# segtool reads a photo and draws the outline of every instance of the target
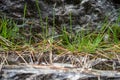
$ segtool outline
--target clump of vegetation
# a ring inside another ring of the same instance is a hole
[[[14,21],[13,21],[9,19],[4,18],[0,20],[0,35],[5,38],[9,40],[15,40],[13,39],[17,38],[19,30],[19,29]]]
[[[20,36],[19,35],[19,28],[17,27],[15,22],[11,20],[4,17],[4,19],[3,17],[0,21],[0,46],[3,51],[4,49],[2,48],[9,49],[11,49],[9,48],[14,46],[12,46]]]
[[[36,0],[36,8],[38,9],[38,13],[40,18],[40,24],[42,27],[43,28],[42,33],[41,32],[39,36],[37,32],[36,34],[32,35],[32,31],[33,32],[31,28],[34,25],[30,25],[29,38],[23,35],[21,31],[20,32],[18,27],[17,26],[17,22],[16,24],[13,20],[5,18],[5,17],[0,20],[0,47],[2,47],[1,51],[7,48],[9,50],[22,50],[23,48],[24,47],[20,47],[23,46],[25,47],[27,45],[28,50],[31,50],[31,47],[33,51],[35,51],[34,48],[37,50],[40,50],[44,52],[50,51],[54,51],[54,49],[57,49],[56,53],[57,51],[60,55],[61,51],[60,50],[66,51],[70,51],[72,53],[78,52],[79,53],[85,52],[86,53],[95,53],[100,50],[111,50],[111,48],[114,49],[113,46],[114,45],[118,45],[120,41],[120,28],[118,24],[112,24],[108,22],[105,22],[101,29],[93,31],[82,30],[76,33],[75,34],[72,30],[72,15],[70,12],[70,30],[69,32],[67,31],[65,25],[61,31],[61,34],[55,35],[55,21],[54,10],[53,13],[53,26],[51,30],[52,31],[52,35],[49,37],[48,38],[49,34],[48,25],[49,24],[43,25],[43,21],[41,16],[41,12],[38,4],[38,0]],[[24,9],[23,20],[23,24],[26,24],[24,20],[25,20],[26,15],[27,11],[27,4],[25,4]],[[46,17],[46,23],[48,23],[48,18],[50,17]],[[33,39],[35,38],[38,39],[36,43]],[[20,44],[21,42],[22,44],[22,45]],[[118,49],[117,51],[119,52]],[[119,45],[118,47],[120,47]],[[47,50],[46,48],[47,46]],[[113,49],[112,51],[114,51]],[[40,38],[42,39],[39,39]],[[28,46],[29,44],[29,47]],[[116,52],[116,49],[115,50]]]
[[[59,39],[56,39],[54,33],[55,35],[54,27],[52,30],[52,36],[48,38],[49,37],[47,37],[49,33],[47,32],[50,31],[46,28],[48,28],[48,26],[44,26],[42,27],[46,27],[45,31],[44,29],[40,36],[37,37],[42,37],[40,38],[44,41],[42,41],[44,44],[45,45],[49,43],[51,43],[62,47],[72,52],[80,52],[95,53],[97,50],[106,48],[110,47],[108,48],[112,47],[107,45],[119,43],[120,35],[119,37],[120,31],[120,26],[119,28],[118,24],[109,24],[109,26],[106,22],[105,24],[107,25],[103,25],[103,26],[98,32],[98,30],[91,32],[92,31],[87,31],[87,34],[85,30],[81,30],[80,32],[76,33],[73,32],[71,27],[71,31],[67,32],[66,27],[64,26],[60,35],[56,37]],[[18,27],[17,28],[17,24],[13,21],[9,19],[5,18],[2,18],[0,22],[0,42],[1,46],[6,45],[8,46],[8,44],[16,44],[16,42],[18,43],[27,42],[35,44],[37,43],[32,42],[31,37],[29,41],[26,41],[26,39],[20,39],[21,35],[19,34],[21,34]],[[72,20],[70,20],[70,25],[72,25]],[[49,18],[46,18],[46,22],[47,20]],[[29,32],[31,33],[31,28]],[[24,37],[26,36],[21,36]],[[105,47],[106,46],[108,47]]]

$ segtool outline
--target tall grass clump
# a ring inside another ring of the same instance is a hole
[[[19,29],[16,24],[15,22],[10,19],[4,18],[2,18],[0,22],[0,35],[5,38],[9,40],[14,41],[15,37],[16,39],[19,33]]]
[[[113,24],[110,28],[109,26],[107,33],[108,33],[110,38],[109,37],[109,41],[113,42],[114,43],[118,43],[120,40],[120,26],[117,24]]]
[[[95,32],[91,33],[90,32],[86,34],[86,31],[81,31],[77,33],[76,33],[73,35],[68,35],[72,33],[68,33],[65,28],[64,30],[63,30],[62,39],[61,37],[62,41],[62,45],[69,50],[73,52],[76,51],[81,52],[85,52],[94,53],[99,46],[100,48],[100,44],[103,40],[104,34],[96,33]]]
[[[80,32],[74,33],[72,30],[72,15],[70,12],[70,31],[68,32],[65,26],[63,27],[62,32],[62,36],[60,38],[62,39],[62,43],[61,45],[69,50],[73,52],[75,51],[82,52],[94,53],[97,49],[101,47],[101,43],[104,42],[104,37],[106,36],[106,32],[112,31],[114,35],[115,38],[116,36],[115,37],[116,33],[117,32],[113,32],[114,31],[112,28],[111,30],[107,28],[110,28],[106,26],[108,25],[106,25],[100,28],[102,28],[102,29],[98,31],[98,30],[91,31],[85,30],[81,30]]]
[[[71,33],[67,32],[66,27],[64,27],[62,31],[63,31],[62,34],[61,38],[62,40],[62,46],[73,52],[75,51],[82,52],[95,53],[96,50],[97,52],[97,50],[102,48],[103,45],[106,45],[108,47],[112,47],[108,45],[112,44],[113,44],[113,45],[120,42],[120,28],[118,24],[116,23],[117,24],[113,24],[109,22],[107,24],[107,22],[103,24],[101,28],[102,29],[92,31],[84,30],[80,30],[82,31],[73,34],[73,32]]]
[[[47,33],[49,32],[48,29],[48,16],[46,16],[45,21],[46,24],[44,26],[44,21],[43,21],[41,13],[41,9],[39,5],[39,1],[37,0],[36,0],[36,5],[37,11],[39,16],[40,26],[42,29],[42,34],[39,36],[44,40],[46,40],[49,34]]]
[[[17,40],[19,37],[19,29],[16,24],[15,22],[10,19],[8,19],[4,17],[4,19],[3,17],[0,21],[0,50],[4,50],[5,49],[9,50],[11,46],[12,48],[14,43],[17,44]]]

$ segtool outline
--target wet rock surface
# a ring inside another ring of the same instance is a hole
[[[51,27],[53,26],[57,28],[57,30],[61,30],[61,27],[65,26],[68,30],[69,30],[71,26],[73,31],[77,32],[81,30],[81,28],[90,29],[90,30],[98,28],[102,26],[102,24],[106,17],[108,17],[108,20],[112,22],[113,22],[117,19],[118,13],[117,15],[117,10],[116,5],[119,5],[119,1],[113,0],[69,0],[71,1],[63,0],[38,0],[38,2],[35,1],[37,0],[18,0],[20,1],[12,0],[1,0],[0,3],[0,15],[2,18],[4,14],[5,15],[18,21],[19,24],[23,24],[22,23],[24,19],[26,23],[26,25],[31,25],[27,23],[31,22],[35,24],[36,26],[36,23],[38,28],[38,24],[41,28],[40,21],[41,21],[46,24],[45,20],[46,20],[47,17],[48,19],[49,28],[51,25]],[[24,11],[25,9],[25,3],[26,5],[26,11]],[[25,16],[24,15],[25,12]],[[25,17],[25,19],[23,18]],[[41,19],[43,20],[40,20]]]

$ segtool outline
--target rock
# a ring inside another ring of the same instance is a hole
[[[57,55],[53,54],[53,63],[51,64],[49,64],[49,53],[45,53],[40,55],[40,53],[38,56],[38,53],[35,53],[35,55],[33,55],[27,51],[23,53],[20,52],[21,54],[13,52],[6,52],[8,53],[1,52],[0,57],[0,63],[1,61],[0,70],[0,80],[36,80],[120,80],[120,62],[117,60],[111,60],[98,58],[96,59],[91,59],[87,58],[86,60],[86,56],[85,56],[70,54]],[[7,59],[4,59],[5,58]],[[5,60],[7,61],[4,61]]]
[[[3,66],[3,67],[0,73],[0,79],[3,80],[37,80],[35,79],[40,80],[120,80],[120,73],[116,71],[106,71],[92,70],[88,70],[88,73],[87,71],[86,73],[87,69],[86,70],[81,72],[81,69],[73,68],[65,68],[61,67],[49,66],[45,66],[37,65],[39,66],[34,65],[34,66],[29,65],[25,66],[19,66],[13,65],[15,66]]]
[[[23,20],[26,20],[24,21],[27,22],[31,21],[36,24],[36,21],[41,23],[37,23],[40,27],[44,26],[47,17],[48,17],[48,21],[49,27],[53,27],[52,26],[57,28],[57,30],[62,30],[63,25],[64,26],[66,27],[69,32],[70,28],[71,26],[72,28],[72,30],[76,32],[79,32],[81,29],[82,28],[93,30],[94,29],[99,28],[104,24],[103,21],[105,20],[106,16],[110,22],[114,22],[117,18],[118,14],[117,15],[117,10],[115,6],[115,4],[117,4],[120,2],[116,0],[68,0],[49,0],[51,1],[45,0],[38,0],[38,2],[35,1],[37,0],[21,0],[17,1],[13,0],[1,0],[0,3],[0,12],[4,14],[2,14],[0,15],[1,17],[4,15],[8,16],[8,18],[11,18],[18,21],[19,24],[23,24]],[[27,7],[27,8],[26,12],[25,10],[25,3]],[[43,23],[43,25],[39,24],[42,23]],[[25,17],[24,19],[24,15],[25,13]],[[38,3],[38,7],[37,5]],[[39,11],[38,9],[39,7]],[[71,15],[71,19],[70,17]]]

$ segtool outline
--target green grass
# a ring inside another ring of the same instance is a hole
[[[113,42],[118,43],[120,40],[120,28],[118,24],[113,24],[110,28],[109,26],[108,32],[107,32],[110,36],[111,37]]]
[[[4,19],[3,17],[0,21],[0,46],[1,50],[7,49],[8,51],[12,46],[13,48],[13,45],[16,41],[19,37],[19,29],[16,24],[15,22],[10,19],[8,19],[4,17]]]
[[[87,34],[85,30],[81,30],[80,32],[76,33],[72,32],[72,28],[70,32],[67,32],[65,25],[62,30],[62,34],[58,35],[56,40],[55,32],[55,28],[53,26],[52,32],[52,36],[48,38],[47,37],[49,33],[48,32],[48,24],[45,24],[47,25],[43,27],[46,27],[45,32],[40,35],[42,38],[43,43],[44,41],[44,45],[48,44],[53,46],[55,46],[51,44],[57,44],[59,46],[63,47],[69,51],[74,52],[79,52],[94,53],[98,50],[103,48],[103,44],[107,46],[108,47],[107,48],[112,46],[108,46],[108,45],[112,44],[116,44],[115,45],[119,43],[120,35],[119,37],[120,32],[120,28],[118,24],[111,24],[105,23],[98,32],[97,30],[92,32],[91,31],[87,31]],[[15,22],[11,20],[6,18],[2,18],[0,22],[0,46],[4,47],[4,48],[8,47],[9,48],[8,46],[15,46],[11,44],[15,44],[25,42],[23,45],[27,43],[26,39],[23,39],[19,40],[21,36],[19,32],[20,32],[18,26],[17,28],[17,23],[15,23]],[[34,44],[31,39],[32,38],[31,36],[28,42],[29,44],[30,42],[30,45]],[[31,27],[29,32],[32,34]],[[46,23],[48,20],[48,18],[46,18]],[[71,23],[72,25],[72,22]],[[32,25],[31,26],[32,28]],[[57,43],[58,42],[60,43]]]
[[[69,50],[73,52],[75,51],[84,52],[89,52],[90,53],[95,52],[95,51],[99,46],[100,48],[100,43],[102,42],[104,34],[102,34],[98,33],[98,34],[94,32],[92,33],[89,32],[87,35],[85,31],[83,31],[79,32],[73,35],[73,31],[72,33],[68,33],[65,28],[64,30],[63,28],[63,33],[61,37],[62,41],[62,46],[63,46]]]
[[[36,0],[36,8],[37,8],[40,20],[40,25],[42,28],[42,33],[36,37],[41,38],[41,40],[39,41],[43,42],[43,45],[38,45],[41,46],[46,46],[47,44],[52,45],[52,49],[51,47],[52,50],[54,46],[54,44],[62,47],[68,50],[69,51],[74,52],[78,51],[77,52],[96,53],[97,50],[105,48],[109,48],[112,46],[109,46],[110,44],[115,45],[119,43],[120,37],[120,28],[117,21],[116,24],[112,24],[112,23],[107,21],[107,20],[104,21],[102,26],[101,29],[92,31],[82,30],[76,33],[75,34],[72,30],[72,13],[70,13],[70,30],[68,31],[64,25],[61,34],[56,35],[55,26],[56,26],[55,21],[55,13],[53,9],[53,27],[51,29],[51,35],[52,36],[48,37],[50,35],[49,31],[48,27],[49,29],[48,21],[49,17],[46,17],[45,21],[46,23],[46,25],[43,25],[43,20],[41,15],[41,11],[39,6],[38,4],[38,0]],[[28,43],[30,45],[37,44],[32,38],[39,33],[34,33],[34,35],[32,35],[32,29],[31,27],[34,25],[30,25],[30,29],[28,30],[30,30],[28,34],[30,33],[30,37],[27,39],[26,39],[27,37],[21,34],[23,32],[20,32],[18,26],[17,28],[17,23],[16,23],[10,19],[8,19],[4,17],[0,21],[0,46],[6,48],[8,47],[9,50],[9,47],[7,46],[13,46],[11,47],[15,46],[10,44],[17,44],[17,46],[19,46],[21,42],[23,46]],[[24,9],[23,20],[23,24],[25,24],[25,20],[27,11],[27,4],[25,4]],[[103,47],[103,46],[107,46],[108,47]],[[23,39],[20,38],[22,37]]]
[[[69,50],[70,51],[74,52],[76,51],[80,52],[95,53],[97,50],[102,49],[104,43],[104,47],[105,45],[108,46],[110,44],[115,44],[120,42],[120,28],[118,24],[116,24],[104,23],[103,27],[100,28],[102,29],[97,30],[90,32],[92,31],[89,31],[85,30],[87,31],[81,30],[80,32],[73,34],[73,33],[71,30],[69,34],[67,31],[65,26],[62,31],[62,36],[59,38],[63,41],[58,45],[60,45]],[[110,45],[109,47],[111,47]]]
[[[2,20],[1,18],[0,25],[0,35],[7,39],[12,40],[14,40],[15,37],[17,37],[17,33],[19,30],[20,29],[16,26],[16,22],[15,24],[12,20],[4,18]]]

